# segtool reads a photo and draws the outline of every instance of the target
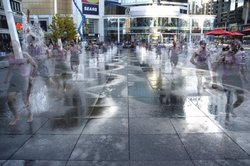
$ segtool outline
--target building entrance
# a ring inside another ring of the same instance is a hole
[[[163,43],[163,37],[162,33],[158,32],[159,33],[150,33],[148,36],[148,43],[155,43],[153,44],[158,43]]]

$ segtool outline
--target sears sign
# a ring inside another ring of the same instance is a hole
[[[98,3],[99,5],[99,0],[82,0],[83,4],[83,13],[86,14],[95,15],[99,15],[99,8]]]

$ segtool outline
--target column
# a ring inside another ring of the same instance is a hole
[[[99,37],[99,41],[104,41],[104,18],[105,4],[104,0],[99,0],[99,22],[98,20],[99,24],[98,29]]]
[[[57,11],[57,0],[54,0],[54,14],[55,16],[58,12]]]
[[[14,53],[16,59],[21,59],[23,58],[22,51],[20,43],[18,34],[17,33],[15,22],[12,10],[11,11],[10,1],[8,0],[4,0],[2,1],[3,3],[4,9],[7,20],[8,28],[9,28],[9,32],[11,37],[11,41]]]
[[[201,22],[201,27],[200,25],[201,29],[201,39],[205,38],[204,37],[204,33],[203,35],[204,29],[204,20],[206,19],[202,18],[198,18],[202,20],[198,20]]]
[[[117,21],[117,29],[118,33],[117,31],[118,38],[117,36],[117,42],[120,43],[120,18],[118,18]]]
[[[192,37],[191,39],[192,35],[192,18],[193,17],[189,16],[189,43],[192,43]]]

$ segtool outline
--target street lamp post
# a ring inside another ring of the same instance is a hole
[[[10,1],[8,0],[4,0],[2,1],[3,3],[4,9],[7,20],[8,27],[11,38],[11,41],[14,53],[16,59],[21,59],[23,58],[22,51],[19,39],[19,36],[18,36],[16,27],[13,14],[10,4]]]

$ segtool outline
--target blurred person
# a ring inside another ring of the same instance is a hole
[[[77,44],[76,45],[74,41],[72,41],[70,45],[70,48],[69,49],[71,54],[70,58],[71,70],[77,73],[78,73],[78,67],[80,62],[79,58],[80,50]]]
[[[159,42],[156,46],[156,59],[158,59],[158,56],[161,60],[162,51],[162,47]]]
[[[48,59],[50,55],[50,52],[46,45],[42,42],[44,41],[39,40],[39,38],[31,35],[30,38],[31,39],[30,43],[28,47],[28,53],[33,59],[36,63],[38,67],[34,76],[29,79],[28,96],[32,95],[31,94],[31,90],[33,86],[34,79],[36,76],[40,76],[48,78],[49,76],[49,71],[46,65],[45,64],[46,59]]]
[[[216,64],[213,70],[217,71],[218,67],[222,65],[222,83],[224,90],[225,91],[227,95],[226,114],[226,121],[225,123],[227,124],[229,120],[229,113],[230,113],[235,116],[233,109],[238,107],[244,102],[244,98],[243,81],[245,77],[245,70],[243,70],[242,56],[240,50],[238,50],[238,46],[233,43],[232,42],[230,50],[223,52],[223,53]],[[218,86],[216,83],[216,77],[214,77],[214,83],[212,87],[214,88],[218,88]],[[234,103],[233,95],[235,94],[236,96],[236,100]]]
[[[32,57],[26,52],[23,52],[23,59],[16,59],[13,50],[13,48],[18,46],[17,42],[12,42],[12,47],[11,51],[8,56],[9,65],[8,72],[5,79],[5,83],[9,82],[8,92],[7,97],[7,101],[9,108],[12,113],[14,117],[9,124],[10,125],[15,125],[19,119],[19,115],[18,110],[20,108],[16,108],[17,94],[20,93],[22,94],[22,98],[24,105],[24,106],[28,111],[28,118],[27,122],[31,122],[33,121],[33,117],[32,113],[30,109],[29,92],[29,79],[34,77],[38,67],[36,63]],[[30,72],[30,68],[29,64],[33,65],[32,66],[32,72]]]
[[[197,89],[199,95],[200,93],[201,87],[206,88],[203,85],[202,77],[203,78],[207,73],[205,72],[209,71],[210,59],[210,55],[207,49],[206,48],[206,42],[203,40],[202,39],[199,43],[200,48],[196,51],[195,51],[190,60],[191,63],[195,66],[197,70],[196,71],[197,79],[198,83],[197,84]],[[209,79],[206,77],[205,77],[205,79]],[[208,80],[204,80],[206,81]]]
[[[247,70],[247,62],[248,56],[247,58],[247,53],[245,52],[243,47],[240,47],[236,54],[236,56],[239,60],[240,66],[240,71],[241,69],[243,74],[244,73],[243,75],[242,75],[245,82],[248,83],[248,80],[245,73],[248,71]]]
[[[168,55],[170,59],[171,67],[171,73],[174,73],[174,71],[178,63],[179,58],[179,54],[181,51],[177,46],[177,44],[174,40],[173,42],[173,46],[169,48]]]
[[[69,68],[67,64],[67,52],[63,47],[61,42],[58,42],[55,46],[53,50],[52,54],[55,59],[55,74],[54,72],[56,79],[57,84],[58,82],[58,89],[60,86],[60,81],[62,77],[63,83],[63,90],[65,93],[66,89],[66,81],[69,73],[68,73],[70,69]]]

